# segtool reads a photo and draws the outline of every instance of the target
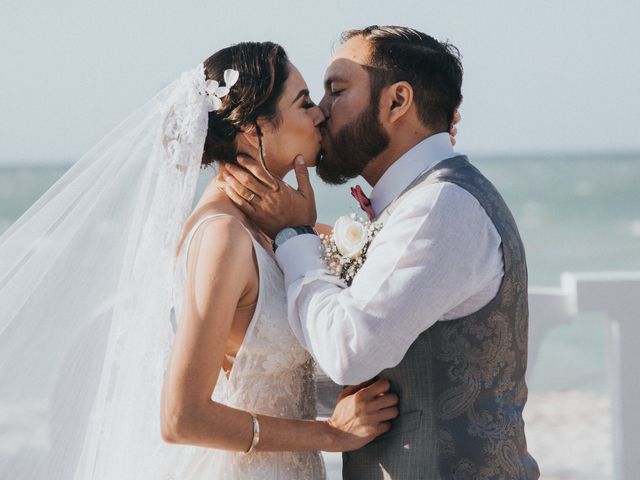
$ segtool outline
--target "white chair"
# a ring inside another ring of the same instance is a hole
[[[543,339],[555,326],[567,323],[579,313],[602,313],[608,318],[610,329],[610,358],[608,363],[612,366],[610,386],[613,421],[614,467],[615,479],[630,480],[637,478],[640,471],[640,373],[635,369],[640,363],[640,278],[640,272],[604,272],[600,273],[564,273],[561,278],[561,288],[530,288],[529,358],[529,375],[535,366]]]

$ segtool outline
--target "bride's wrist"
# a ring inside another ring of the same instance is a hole
[[[324,446],[322,449],[323,451],[332,452],[340,452],[344,450],[342,441],[344,433],[340,430],[332,425],[329,419],[323,421],[319,421],[323,434],[323,442]]]

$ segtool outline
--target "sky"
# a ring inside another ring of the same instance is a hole
[[[457,150],[468,154],[499,155],[522,153],[588,153],[640,151],[639,119],[640,103],[640,0],[498,1],[494,0],[442,2],[404,0],[384,1],[320,1],[250,0],[245,1],[179,0],[90,1],[84,0],[0,0],[0,161],[31,160],[75,160],[156,91],[222,47],[245,40],[271,40],[282,44],[305,77],[315,99],[321,98],[323,74],[342,30],[374,24],[399,24],[413,27],[456,45],[462,53],[465,76]]]

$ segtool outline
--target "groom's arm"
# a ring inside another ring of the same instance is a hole
[[[320,240],[315,235],[301,235],[293,238],[277,249],[276,256],[284,272],[287,291],[289,321],[296,336],[327,374],[338,384],[358,384],[399,363],[418,335],[479,292],[493,288],[486,303],[496,294],[502,274],[502,260],[499,235],[477,200],[466,191],[452,184],[437,184],[423,188],[406,197],[374,240],[367,254],[367,260],[349,287],[340,279],[330,274],[320,257]]]

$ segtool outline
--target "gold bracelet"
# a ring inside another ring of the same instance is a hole
[[[251,414],[252,418],[253,433],[252,442],[249,449],[245,454],[249,454],[256,450],[260,440],[260,426],[258,418],[255,413],[249,412]]]

